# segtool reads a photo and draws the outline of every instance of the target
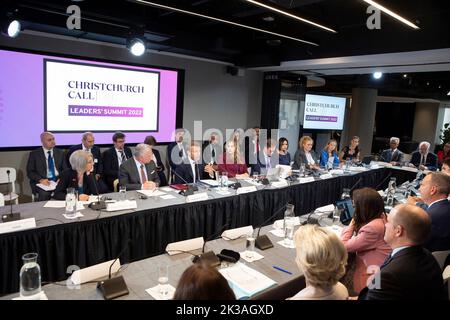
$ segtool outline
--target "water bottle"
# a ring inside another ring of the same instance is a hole
[[[292,204],[287,204],[286,209],[284,213],[283,227],[284,231],[286,227],[286,220],[289,219],[293,219],[295,216],[294,209],[294,205]]]
[[[77,200],[77,196],[74,188],[68,188],[67,191],[65,201],[65,213],[67,217],[74,217],[76,214]]]
[[[344,200],[352,198],[350,196],[350,189],[348,188],[343,188],[343,191],[341,195],[341,200]]]
[[[387,206],[391,206],[392,207],[394,203],[394,198],[396,190],[396,178],[394,177],[393,176],[390,180],[388,187],[387,196]]]
[[[41,291],[41,277],[40,268],[37,262],[38,253],[27,253],[22,256],[23,265],[20,271],[20,296],[24,298],[33,298],[35,295],[37,299]]]

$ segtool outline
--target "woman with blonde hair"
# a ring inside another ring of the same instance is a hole
[[[294,296],[291,300],[346,300],[348,297],[348,292],[345,286],[339,281],[345,273],[345,268],[347,261],[347,252],[343,244],[334,232],[316,225],[307,225],[299,228],[294,235],[297,255],[296,262],[300,270],[305,277],[306,287]]]
[[[235,178],[241,178],[248,177],[247,167],[244,160],[239,151],[239,148],[237,144],[235,139],[231,139],[226,142],[225,147],[225,151],[223,155],[222,162],[218,166],[218,170],[221,175],[224,171],[231,178],[237,177]]]
[[[305,164],[306,168],[313,169],[319,169],[318,163],[319,159],[317,155],[312,149],[314,141],[311,137],[307,136],[303,136],[299,142],[299,148],[296,152],[294,156],[294,160],[293,169],[299,169],[301,164]]]
[[[357,136],[353,136],[350,145],[343,148],[340,154],[339,160],[342,161],[351,160],[354,162],[358,162],[360,157],[360,151],[359,146],[360,138]]]

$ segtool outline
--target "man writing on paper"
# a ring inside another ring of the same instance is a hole
[[[59,178],[59,174],[65,169],[67,168],[64,158],[63,150],[55,148],[56,143],[55,138],[51,132],[43,132],[40,137],[42,145],[42,147],[31,152],[27,164],[27,176],[28,176],[33,194],[38,194],[38,200],[43,201],[50,200],[52,192],[51,190],[46,191],[35,185],[37,184],[41,184],[45,186],[50,186],[50,182],[53,181],[57,182]]]
[[[154,190],[159,186],[160,180],[156,169],[156,165],[152,159],[153,155],[151,147],[146,144],[138,144],[135,149],[133,157],[122,163],[119,169],[119,184],[126,187],[129,190]]]
[[[215,179],[215,172],[211,164],[206,165],[201,163],[201,145],[197,142],[192,142],[188,150],[188,154],[189,164],[181,164],[176,167],[175,184],[192,183],[196,182],[201,179]],[[185,181],[181,180],[184,179]]]

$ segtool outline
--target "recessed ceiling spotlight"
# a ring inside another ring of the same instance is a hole
[[[440,89],[443,87],[440,85],[437,87]]]
[[[146,49],[145,43],[142,39],[138,38],[135,38],[131,39],[128,45],[128,47],[131,53],[135,56],[140,56],[144,54]]]
[[[408,75],[407,74],[403,74],[403,78],[407,78]]]
[[[281,43],[281,40],[277,39],[270,39],[266,41],[267,44],[271,46],[277,46],[281,45],[282,41]]]
[[[427,82],[426,85],[429,86],[430,84],[430,82]]]
[[[21,24],[18,20],[12,19],[8,19],[3,22],[2,23],[1,29],[1,33],[11,38],[15,38],[16,37],[20,34],[21,28]]]
[[[378,71],[373,73],[373,78],[379,80],[377,79],[381,79],[383,75],[383,73]]]
[[[267,16],[263,17],[263,20],[267,22],[273,22],[275,20],[274,17],[270,16]]]

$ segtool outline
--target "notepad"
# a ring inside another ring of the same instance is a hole
[[[48,186],[40,183],[38,184],[36,184],[36,186],[44,190],[45,191],[54,191],[56,189],[57,183],[57,182],[50,180]]]

